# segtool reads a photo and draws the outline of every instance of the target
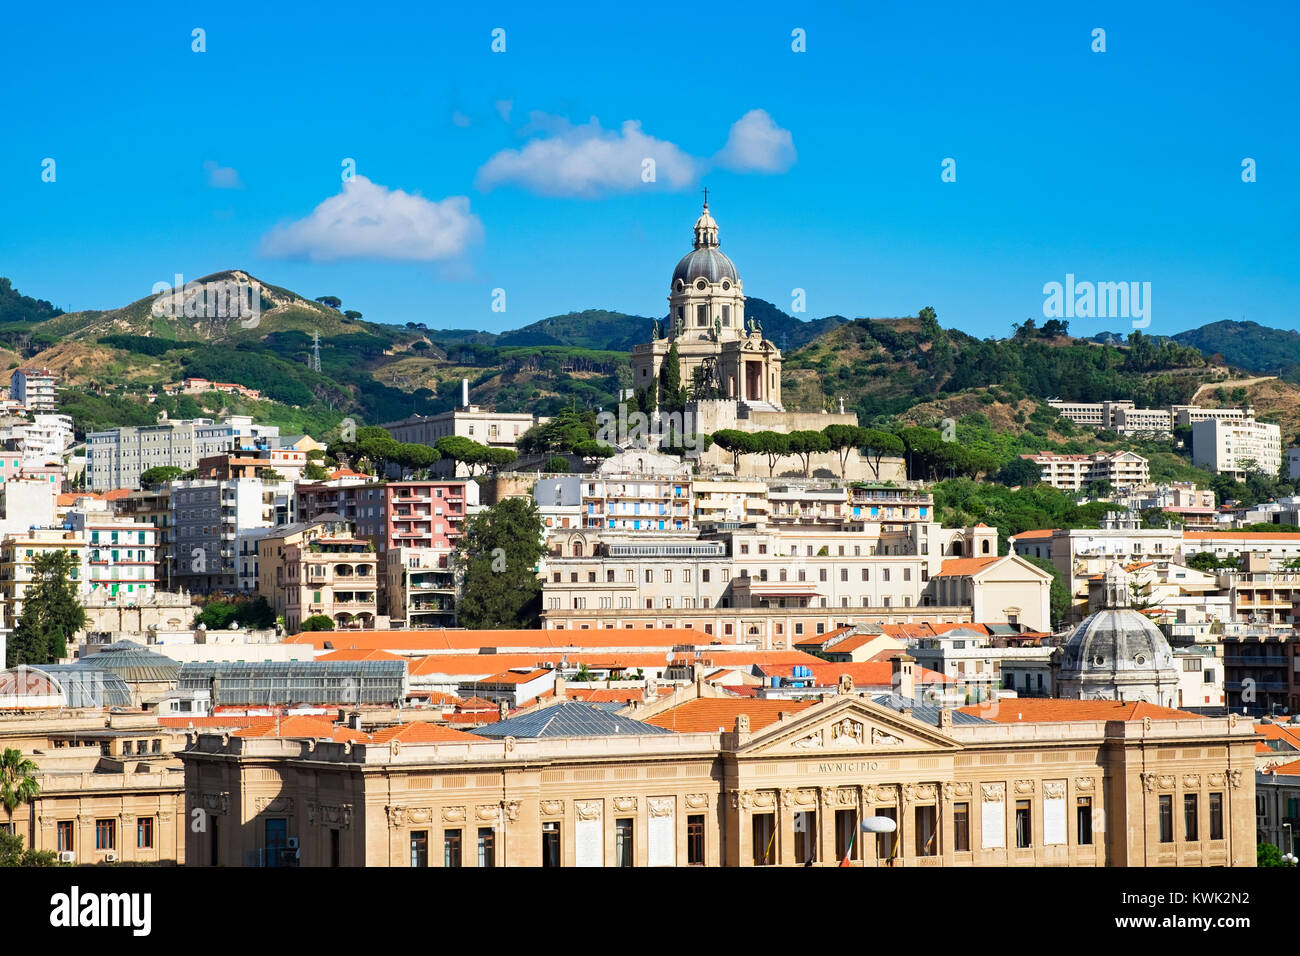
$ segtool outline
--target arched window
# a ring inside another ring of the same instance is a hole
[[[951,545],[951,554],[958,557],[962,556],[963,550],[962,542],[959,540],[954,540]]]
[[[583,551],[583,545],[581,540],[574,540],[572,547],[572,556],[576,558],[580,558],[584,556]]]
[[[990,544],[989,540],[985,539],[982,543],[982,554],[990,554]]]

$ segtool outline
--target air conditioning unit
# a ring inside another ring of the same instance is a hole
[[[104,856],[105,862],[112,863],[117,862],[118,858],[116,852],[107,852]]]
[[[287,848],[290,850],[295,850],[295,851],[299,849],[299,839],[294,837],[290,837],[287,841]]]
[[[60,863],[75,863],[75,852],[66,850],[61,852],[60,850],[58,859]]]

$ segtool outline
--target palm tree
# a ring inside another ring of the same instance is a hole
[[[4,750],[0,758],[0,800],[6,811],[8,819],[11,823],[14,810],[22,803],[32,804],[39,795],[40,788],[36,778],[39,769],[33,761],[24,757],[20,750],[10,748]],[[33,826],[28,829],[35,831]]]

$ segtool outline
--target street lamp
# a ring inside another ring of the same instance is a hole
[[[877,835],[877,866],[880,866],[879,853],[879,835],[893,833],[897,830],[897,823],[892,819],[882,816],[872,816],[864,819],[861,823],[862,832]]]
[[[1288,831],[1288,851],[1290,854],[1294,854],[1294,836],[1291,822],[1284,822],[1283,825]]]

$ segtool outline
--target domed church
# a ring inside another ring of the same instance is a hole
[[[1057,683],[1060,698],[1129,701],[1141,701],[1167,707],[1177,707],[1178,675],[1171,647],[1158,627],[1133,606],[1130,575],[1116,561],[1105,573],[1103,581],[1103,607],[1081,621],[1063,647]]]
[[[698,396],[739,402],[748,410],[781,412],[781,353],[770,340],[765,339],[757,321],[746,319],[743,285],[733,261],[720,249],[718,225],[709,210],[707,199],[695,224],[693,249],[679,260],[671,277],[667,328],[661,329],[656,321],[650,343],[634,347],[632,361],[635,389],[657,387],[660,369],[673,343],[677,344],[682,384]]]

